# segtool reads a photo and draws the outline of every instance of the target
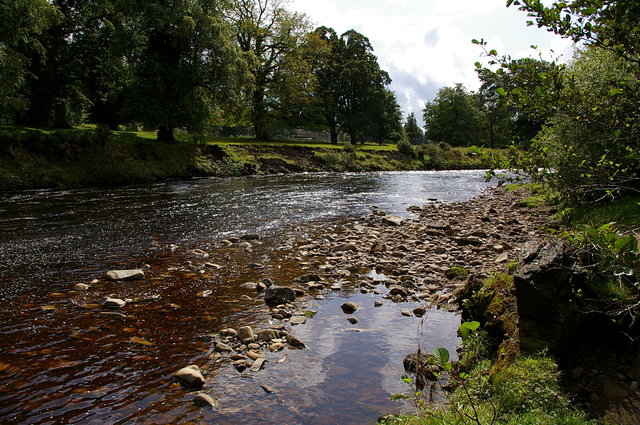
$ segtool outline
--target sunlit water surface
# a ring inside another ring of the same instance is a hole
[[[340,223],[348,218],[366,215],[374,205],[390,213],[408,217],[407,207],[435,200],[449,202],[469,199],[488,187],[482,171],[319,174],[200,180],[164,183],[146,187],[68,191],[34,191],[0,196],[0,423],[218,423],[365,424],[402,406],[388,400],[391,394],[408,390],[400,379],[403,357],[420,345],[427,351],[442,346],[454,349],[459,318],[454,314],[431,309],[425,320],[400,315],[400,310],[411,305],[387,302],[381,307],[372,307],[378,296],[343,291],[327,294],[323,300],[306,299],[307,307],[319,313],[292,331],[308,344],[308,349],[269,353],[266,368],[250,377],[242,376],[231,367],[208,365],[212,334],[227,326],[249,325],[266,327],[272,324],[261,300],[239,298],[250,293],[238,287],[243,282],[269,277],[280,285],[305,272],[285,249],[294,238],[312,238],[322,233],[321,223]],[[221,401],[220,410],[200,409],[190,403],[194,394],[171,382],[171,372],[191,362],[206,367],[208,375],[207,391]],[[126,283],[97,283],[85,292],[70,291],[75,283],[92,281],[111,268],[146,267],[146,280]],[[221,238],[256,232],[264,237],[250,254],[217,245]],[[103,311],[98,304],[105,295],[134,299],[119,315]],[[347,299],[363,304],[356,327],[347,322],[339,307]],[[205,259],[191,252],[200,247],[212,255]],[[204,260],[221,265],[220,269],[202,269]],[[206,299],[194,295],[203,289],[213,291]],[[275,393],[264,393],[261,383],[275,388]],[[266,266],[260,270],[250,266],[256,261]]]

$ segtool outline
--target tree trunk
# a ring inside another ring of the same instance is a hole
[[[54,122],[53,127],[56,128],[68,129],[72,127],[71,126],[67,118],[67,109],[65,101],[61,100],[55,103],[54,110]]]
[[[334,122],[333,124],[330,124],[330,132],[331,144],[338,144],[338,136],[339,130],[338,132],[337,127]]]
[[[176,142],[176,140],[173,133],[173,127],[164,125],[160,125],[157,134],[157,141],[164,142]]]
[[[351,131],[349,132],[350,138],[352,140],[350,140],[353,145],[355,145],[357,142],[356,134],[355,131]]]
[[[259,87],[254,90],[252,104],[251,119],[254,129],[256,139],[268,141],[269,140],[267,120],[267,114],[264,102],[265,93],[264,92],[264,88]]]

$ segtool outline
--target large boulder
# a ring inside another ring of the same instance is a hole
[[[562,241],[555,239],[544,241],[527,242],[522,249],[519,262],[514,275],[514,281],[518,303],[518,312],[520,317],[531,318],[541,321],[553,322],[557,320],[559,311],[556,307],[558,303],[566,301],[571,291],[571,279],[574,274],[570,254]]]
[[[265,303],[269,306],[275,306],[295,301],[296,295],[295,291],[292,288],[273,286],[268,288],[265,292],[264,297]]]

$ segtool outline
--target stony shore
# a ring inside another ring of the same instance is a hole
[[[268,278],[255,282],[246,282],[241,285],[246,292],[242,297],[249,298],[263,297],[272,318],[278,323],[261,329],[246,326],[224,329],[210,337],[214,352],[202,368],[204,373],[214,367],[232,367],[242,374],[257,373],[269,361],[285,362],[286,354],[273,357],[284,349],[301,349],[314,341],[300,341],[295,335],[294,327],[305,323],[315,312],[307,310],[307,302],[312,298],[321,298],[332,291],[357,290],[378,295],[375,306],[388,302],[413,302],[414,308],[401,310],[403,316],[422,316],[430,308],[458,309],[457,293],[469,282],[487,277],[493,272],[506,269],[510,263],[517,260],[521,246],[526,242],[543,238],[542,227],[549,226],[549,211],[541,208],[530,209],[520,202],[523,195],[495,188],[489,193],[469,201],[449,204],[434,200],[424,206],[408,208],[413,217],[403,218],[389,215],[374,206],[370,215],[340,224],[324,224],[320,230],[309,232],[317,237],[297,238],[279,249],[288,251],[304,272],[289,282],[278,282],[277,286]],[[262,249],[259,235],[250,234],[221,241],[220,245],[226,249],[244,250],[249,254],[255,249]],[[191,388],[206,388],[206,379],[195,364],[173,374],[181,384]],[[346,320],[356,325],[359,304],[346,302],[342,307]],[[195,403],[204,403],[199,396]],[[273,390],[267,385],[264,392]]]

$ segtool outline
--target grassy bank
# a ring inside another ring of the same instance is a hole
[[[154,132],[112,132],[93,127],[65,130],[7,127],[0,127],[0,190],[6,191],[39,188],[56,188],[61,189],[100,186],[114,186],[155,182],[167,179],[209,176],[223,176],[301,172],[342,171],[377,171],[488,168],[493,157],[501,155],[500,151],[481,151],[475,148],[421,147],[367,144],[357,146],[285,141],[259,141],[254,139],[209,137],[202,143],[193,142],[188,135],[178,135],[178,143],[157,143]]]

